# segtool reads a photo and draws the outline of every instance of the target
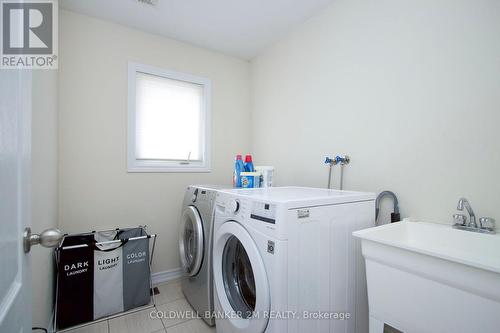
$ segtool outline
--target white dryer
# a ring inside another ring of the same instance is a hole
[[[217,190],[222,186],[210,185],[193,185],[187,187],[184,197],[181,221],[179,232],[179,241],[180,261],[187,278],[182,280],[182,290],[187,300],[208,325],[214,325],[214,320],[212,316],[205,314],[214,312],[213,297],[212,256],[213,222],[214,206]]]
[[[359,241],[352,237],[353,231],[374,226],[375,215],[374,194],[357,192],[295,187],[277,187],[265,189],[223,190],[218,192],[215,207],[213,260],[214,282],[214,299],[217,333],[335,332],[354,333],[368,333],[368,311],[365,272]]]

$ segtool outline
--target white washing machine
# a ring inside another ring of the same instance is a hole
[[[213,300],[212,254],[214,204],[217,191],[222,186],[208,185],[194,185],[187,187],[184,197],[179,235],[179,245],[181,266],[188,278],[182,280],[182,290],[187,300],[202,318],[211,326],[215,324],[213,316],[206,316],[207,313],[213,313],[214,309]]]
[[[217,192],[215,211],[213,260],[216,325],[218,333],[338,332],[351,333],[368,333],[368,310],[365,271],[359,241],[352,237],[352,231],[375,226],[375,194],[299,187],[275,187],[266,189],[224,190]]]

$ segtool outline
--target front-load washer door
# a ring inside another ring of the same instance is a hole
[[[198,274],[202,264],[204,252],[204,244],[203,225],[202,220],[198,211],[194,206],[188,206],[184,211],[182,215],[179,237],[179,245],[181,264],[184,271],[190,276],[194,276]]]
[[[216,293],[222,308],[223,314],[215,314],[224,316],[223,320],[228,321],[234,332],[264,332],[268,321],[270,306],[269,286],[264,264],[255,243],[247,231],[238,222],[230,221],[224,223],[216,232],[214,243],[213,262]]]

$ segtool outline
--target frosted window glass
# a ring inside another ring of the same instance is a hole
[[[136,159],[175,160],[186,160],[199,161],[203,158],[202,153],[202,120],[203,86],[198,84],[137,72],[136,79]]]

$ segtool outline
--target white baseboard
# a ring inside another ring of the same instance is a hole
[[[158,272],[152,274],[152,284],[155,285],[173,280],[178,279],[184,276],[184,271],[180,268],[176,268],[170,270]]]

